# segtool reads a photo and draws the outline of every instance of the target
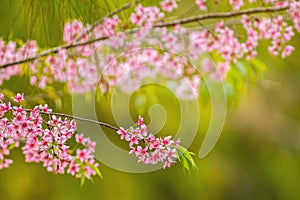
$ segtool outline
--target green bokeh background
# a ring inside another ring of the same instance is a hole
[[[267,55],[265,46],[260,49],[259,58],[269,67],[264,79],[260,81],[246,93],[240,94],[238,107],[228,107],[224,130],[217,144],[211,153],[203,159],[195,157],[199,170],[192,170],[191,174],[184,173],[178,164],[169,169],[142,174],[124,173],[110,168],[104,165],[99,166],[105,179],[96,178],[94,182],[86,182],[81,188],[79,180],[67,175],[54,175],[49,173],[39,164],[29,164],[24,162],[24,158],[20,150],[14,150],[11,156],[14,160],[13,165],[9,168],[0,171],[0,200],[24,200],[35,199],[52,200],[110,199],[114,200],[165,199],[205,199],[209,200],[238,199],[244,200],[265,199],[295,200],[300,199],[300,97],[299,89],[300,81],[300,57],[300,37],[296,36],[292,42],[296,49],[290,57],[284,60]],[[68,0],[62,1],[52,0],[0,0],[0,37],[6,40],[13,40],[20,39],[25,41],[29,38],[37,40],[40,46],[44,48],[61,44],[61,30],[65,21],[76,18],[91,23],[105,14],[110,10],[123,4],[123,1],[100,1]],[[26,77],[20,78],[16,77],[0,87],[14,91],[23,91],[32,96],[41,92],[37,89],[33,89],[26,84]],[[190,149],[197,153],[202,143],[209,118],[209,110],[203,105],[200,130]],[[66,96],[60,98],[47,96],[43,99],[58,111],[65,112],[70,112],[70,97]],[[184,1],[183,5],[184,9],[191,7],[193,1]],[[175,128],[176,126],[176,117],[172,117]],[[214,7],[226,6],[221,3]],[[124,18],[129,14],[124,13]],[[133,117],[138,113],[132,113]],[[103,119],[109,121],[109,117]],[[111,138],[114,142],[117,138]]]

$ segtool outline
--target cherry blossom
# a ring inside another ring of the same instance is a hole
[[[283,57],[281,58],[285,58],[291,54],[294,49],[294,47],[289,45],[287,46],[283,49],[282,54],[281,56]]]
[[[75,20],[66,23],[63,30],[63,40],[66,45],[89,42],[85,45],[78,45],[73,48],[59,48],[55,53],[34,59],[25,65],[16,64],[0,69],[0,84],[14,76],[21,75],[26,67],[31,85],[44,89],[57,82],[65,84],[71,93],[84,93],[96,90],[98,86],[104,94],[117,87],[128,93],[132,92],[149,79],[155,80],[167,86],[181,99],[197,99],[203,77],[217,83],[227,81],[227,74],[239,60],[252,59],[257,56],[257,47],[261,41],[269,41],[267,49],[272,56],[279,56],[285,58],[293,53],[294,47],[289,44],[296,31],[300,33],[300,1],[284,1],[264,0],[265,4],[281,8],[285,8],[293,23],[289,23],[285,13],[279,13],[275,15],[259,15],[250,18],[247,14],[240,16],[241,30],[244,34],[240,36],[235,27],[225,20],[220,20],[210,28],[194,29],[179,24],[169,27],[158,26],[167,21],[171,21],[164,12],[171,12],[178,8],[177,0],[162,0],[159,6],[145,6],[138,4],[127,20],[122,20],[116,15],[104,18],[102,22],[94,26]],[[67,173],[78,178],[90,178],[95,175],[99,174],[98,165],[93,155],[96,143],[89,138],[85,138],[83,133],[78,133],[75,120],[52,114],[52,109],[46,105],[38,105],[32,109],[25,109],[21,104],[25,96],[20,92],[9,102],[5,102],[5,97],[0,92],[0,169],[9,167],[13,162],[9,157],[11,150],[21,146],[26,162],[34,162],[41,163],[50,172],[61,174]],[[174,141],[171,136],[163,137],[158,137],[148,132],[142,117],[139,117],[137,124],[127,129],[120,127],[117,132],[122,140],[126,141],[130,149],[130,154],[135,154],[139,162],[146,164],[155,164],[162,163],[163,168],[169,167],[176,162],[179,157],[178,151],[180,140]],[[36,56],[40,51],[36,42],[32,40],[22,43],[0,40],[0,66],[5,64]],[[246,1],[240,0],[228,0],[233,11],[242,9]],[[195,4],[200,10],[207,11],[207,0],[196,0]],[[69,146],[71,140],[76,142],[75,147]],[[214,55],[214,60],[210,59],[210,55]],[[257,1],[248,0],[249,4]]]
[[[175,9],[179,7],[178,6],[176,0],[163,0],[165,1],[161,1],[160,4],[162,9],[167,12],[171,12]]]
[[[165,15],[161,12],[160,12],[159,8],[155,7],[156,6],[148,7],[143,7],[140,3],[136,8],[134,13],[131,14],[130,19],[131,23],[132,23],[138,26],[150,27],[154,24],[153,23],[163,18],[164,16]]]
[[[15,102],[22,102],[20,101],[24,100],[24,94],[22,94],[18,93],[14,99]]]
[[[96,162],[92,153],[95,151],[95,142],[91,141],[90,138],[84,138],[83,134],[78,134],[75,121],[67,119],[68,118],[62,119],[61,117],[51,114],[52,111],[47,104],[37,106],[32,109],[26,109],[21,106],[12,106],[11,102],[7,103],[3,101],[5,95],[1,94],[0,103],[0,169],[10,167],[8,166],[14,162],[6,157],[10,154],[11,150],[23,144],[22,149],[26,162],[31,162],[42,163],[45,168],[50,172],[61,174],[68,173],[78,178],[85,177],[89,179],[93,175],[99,174],[98,169],[99,164]],[[18,93],[14,98],[14,101],[18,103],[22,102],[24,98],[23,94]],[[76,148],[72,150],[68,143],[75,136]],[[49,120],[44,120],[46,116]]]
[[[206,11],[207,9],[206,4],[206,0],[196,0],[196,3],[200,10],[202,10]]]
[[[229,0],[229,3],[233,5],[233,9],[235,10],[239,10],[244,4],[244,1],[242,0]]]
[[[299,33],[300,31],[300,2],[298,1],[292,1],[290,4],[290,11],[289,11],[293,21],[294,25],[294,26]]]
[[[126,140],[129,144],[130,150],[129,154],[135,154],[138,158],[138,162],[141,162],[145,164],[154,164],[163,163],[163,168],[169,167],[177,161],[178,157],[177,148],[180,144],[180,140],[173,141],[171,136],[163,137],[156,137],[152,134],[146,131],[146,126],[143,122],[143,119],[140,115],[138,121],[135,127],[131,127],[126,130],[122,127],[116,132],[121,136],[121,140]]]
[[[76,20],[66,23],[63,33],[63,38],[66,43],[82,42],[99,37],[109,37],[105,40],[71,49],[59,49],[57,53],[34,61],[29,64],[30,84],[44,89],[49,85],[56,82],[66,83],[70,92],[75,93],[82,93],[94,91],[99,85],[103,92],[109,92],[111,88],[118,86],[124,91],[129,92],[138,87],[144,80],[161,76],[165,78],[164,84],[177,86],[171,88],[177,96],[189,99],[196,96],[199,87],[202,74],[214,81],[226,81],[226,74],[230,68],[221,75],[218,71],[218,63],[226,63],[231,66],[241,59],[251,59],[256,57],[257,53],[256,49],[260,40],[271,40],[268,50],[271,55],[286,57],[292,53],[292,48],[287,44],[294,35],[294,28],[299,32],[299,2],[293,0],[290,4],[271,1],[264,2],[280,7],[289,5],[290,7],[287,11],[291,16],[295,26],[289,25],[282,15],[266,17],[249,18],[246,14],[242,16],[241,21],[246,33],[242,41],[233,28],[224,21],[217,23],[213,31],[201,30],[190,30],[179,25],[172,28],[150,28],[156,23],[164,19],[164,14],[157,6],[145,6],[138,4],[131,15],[129,20],[131,24],[142,28],[130,34],[123,33],[120,28],[126,24],[116,16],[107,17],[90,31],[91,25]],[[36,42],[30,41],[19,47],[14,41],[6,43],[0,40],[0,65],[36,54],[38,50]],[[20,65],[14,65],[0,70],[0,84],[11,77],[21,73]],[[168,12],[177,7],[177,2],[173,0],[163,0],[161,4],[162,9]],[[213,62],[213,66],[206,65],[205,61],[209,53],[216,53],[222,57]],[[229,0],[234,9],[239,9],[245,3],[240,0]],[[195,59],[201,62],[197,76],[190,63],[194,63]],[[206,9],[206,0],[197,0],[196,4],[202,9]],[[167,49],[169,53],[161,51],[155,48]],[[129,54],[135,50],[139,54]],[[187,92],[196,95],[186,96]],[[83,32],[89,32],[83,36]],[[143,49],[146,45],[149,49]],[[122,81],[129,83],[124,85]]]

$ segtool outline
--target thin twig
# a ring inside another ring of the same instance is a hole
[[[117,131],[120,129],[109,124],[102,122],[101,122],[94,120],[80,117],[66,114],[62,113],[52,112],[46,112],[38,111],[42,114],[48,115],[51,114],[49,115],[54,115],[67,118],[74,119],[86,122],[95,123],[100,125],[111,129]],[[33,110],[31,109],[23,109],[27,112],[31,112]]]
[[[266,13],[283,11],[289,9],[289,5],[285,7],[274,7],[256,8],[239,11],[231,12],[227,12],[213,13],[195,16],[192,17],[179,19],[167,22],[165,22],[154,24],[152,28],[161,27],[167,27],[176,25],[189,23],[211,19],[226,18],[238,16],[245,14],[251,15],[252,14]],[[102,37],[94,39],[83,42],[79,42],[72,44],[66,44],[47,50],[43,51],[40,53],[34,56],[17,61],[5,64],[0,66],[0,69],[9,67],[10,66],[16,65],[32,61],[42,57],[48,56],[48,55],[57,53],[59,50],[64,49],[68,49],[80,46],[83,46],[94,43],[98,41],[105,40],[109,38],[110,37]],[[137,31],[140,29],[134,29],[130,30],[125,31],[131,33]]]

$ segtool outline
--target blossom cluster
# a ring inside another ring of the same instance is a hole
[[[268,50],[271,55],[285,58],[292,53],[294,47],[287,44],[295,34],[295,30],[300,32],[300,2],[295,0],[289,1],[264,0],[264,4],[280,7],[289,7],[286,11],[291,18],[293,25],[289,24],[284,15],[279,15],[266,17],[258,16],[254,18],[244,15],[240,18],[240,22],[243,28],[243,37],[238,36],[236,27],[229,25],[223,20],[219,21],[212,29],[206,27],[197,30],[177,25],[168,28],[155,26],[171,19],[165,18],[165,12],[172,12],[179,7],[179,1],[173,0],[161,0],[159,6],[145,6],[138,4],[127,21],[120,20],[117,15],[105,18],[98,24],[94,26],[75,20],[66,24],[63,31],[63,39],[66,45],[73,44],[75,48],[61,48],[55,53],[33,59],[28,65],[28,73],[30,77],[30,84],[43,89],[55,82],[61,82],[67,85],[70,92],[83,93],[95,90],[98,85],[103,92],[108,92],[111,88],[119,86],[124,92],[131,92],[149,79],[154,79],[168,86],[178,97],[190,99],[197,97],[202,77],[207,76],[213,81],[220,82],[225,81],[227,74],[238,60],[245,59],[256,58],[258,45],[261,40],[271,41]],[[22,94],[17,94],[12,102],[5,102],[5,96],[0,93],[0,169],[8,167],[13,161],[8,158],[12,149],[22,146],[26,162],[34,162],[41,163],[48,171],[61,174],[67,173],[79,178],[90,178],[95,175],[100,175],[98,164],[94,159],[95,143],[77,132],[75,121],[61,115],[53,114],[51,109],[46,105],[39,105],[31,109],[25,109],[19,104],[24,99]],[[137,124],[127,129],[121,128],[117,131],[122,140],[126,140],[130,148],[130,154],[134,154],[138,157],[138,161],[147,164],[155,164],[162,163],[164,168],[169,167],[177,161],[178,155],[177,149],[180,141],[174,141],[171,136],[165,137],[157,137],[147,131],[143,118],[139,117]],[[12,41],[6,43],[0,39],[0,66],[38,55],[39,50],[36,41],[29,41],[23,45]],[[19,64],[0,69],[0,85],[14,75],[20,75],[23,69]],[[245,4],[257,2],[253,0],[227,0],[234,10],[240,10]],[[203,11],[211,10],[206,0],[196,0],[194,5]],[[214,63],[208,58],[216,54]],[[135,27],[128,31],[125,27]],[[83,42],[87,44],[82,45],[75,45]]]
[[[50,55],[45,58],[43,66],[38,59],[29,65],[31,73],[30,84],[45,89],[46,86],[55,81],[67,83],[71,92],[81,93],[93,90],[96,88],[99,72],[95,64],[90,65],[90,64],[86,58],[90,57],[96,48],[100,46],[100,43],[96,43],[89,45],[79,46],[74,49],[68,51],[65,49],[60,49],[56,55]],[[90,25],[85,26],[80,22],[76,20],[66,23],[63,33],[65,43],[84,42],[90,39],[94,38],[109,37],[115,34],[116,28],[120,21],[117,16],[110,18],[105,18],[102,23],[94,28],[90,33],[81,35],[83,32],[87,32],[91,29]],[[79,41],[75,40],[80,37]]]
[[[156,137],[152,134],[147,132],[147,126],[145,125],[141,116],[140,115],[138,121],[135,127],[131,127],[125,130],[122,126],[117,132],[120,136],[121,140],[125,140],[129,143],[130,150],[129,154],[134,154],[138,158],[138,162],[141,162],[145,164],[154,164],[163,163],[163,168],[169,167],[176,162],[179,155],[177,152],[177,148],[180,143],[180,139],[173,141],[171,136],[163,137]]]
[[[240,59],[244,58],[249,59],[254,58],[257,54],[256,47],[257,49],[260,40],[271,40],[271,44],[268,48],[270,54],[276,56],[280,55],[284,58],[290,55],[295,48],[290,45],[286,45],[294,35],[293,27],[288,25],[284,20],[282,16],[271,18],[262,18],[250,19],[247,15],[243,15],[241,21],[247,36],[245,41],[241,42],[236,35],[234,30],[228,26],[222,21],[217,24],[213,34],[207,30],[190,32],[190,36],[191,40],[190,47],[191,56],[195,58],[201,56],[205,52],[217,52],[223,58],[223,62],[221,61],[217,63],[215,68],[211,65],[213,64],[205,59],[202,65],[203,73],[207,73],[210,72],[210,77],[217,81],[224,81],[226,77],[226,73],[230,70],[230,64],[235,63]]]
[[[294,26],[299,33],[300,31],[300,2],[298,1],[292,1],[290,4],[290,11],[289,11],[293,21],[294,25]]]
[[[4,65],[4,64],[16,61],[21,58],[24,58],[36,55],[38,49],[37,46],[36,42],[32,40],[29,41],[25,44],[18,48],[16,42],[12,41],[10,41],[6,45],[4,41],[0,39],[0,65]],[[0,69],[0,84],[1,86],[4,80],[9,80],[12,76],[20,74],[21,70],[19,65],[14,65],[4,69]]]
[[[143,7],[142,5],[138,5],[136,8],[134,13],[132,13],[129,19],[130,19],[131,23],[137,25],[137,26],[150,27],[154,24],[154,22],[158,21],[164,17],[164,13],[160,12],[160,9],[157,7],[153,6],[147,7]]]
[[[53,111],[46,105],[39,105],[31,109],[26,109],[21,106],[23,105],[15,105],[24,100],[23,95],[18,93],[14,98],[14,102],[5,102],[5,96],[0,92],[0,169],[9,167],[9,165],[14,161],[8,158],[9,155],[12,149],[19,147],[23,144],[22,149],[26,162],[42,163],[45,168],[50,172],[61,174],[67,173],[79,178],[85,178],[89,179],[96,174],[100,175],[98,168],[98,164],[95,160],[93,154],[95,150],[95,143],[90,138],[86,138],[81,134],[78,135],[75,120],[64,119],[51,113]],[[71,149],[71,144],[74,143],[74,137],[75,139],[75,144],[73,149]]]
[[[77,178],[86,179],[90,179],[96,175],[102,176],[98,168],[99,164],[95,160],[93,155],[96,143],[89,138],[84,137],[84,135],[77,132],[76,124],[74,120],[69,120],[68,118],[62,119],[63,114],[53,113],[47,104],[37,106],[32,109],[26,109],[19,105],[24,99],[24,95],[19,93],[13,98],[13,102],[6,102],[4,94],[0,93],[0,169],[7,168],[14,162],[9,157],[10,151],[21,146],[26,162],[42,163],[45,168],[50,172],[58,174],[68,173]],[[129,153],[134,154],[138,157],[138,161],[147,164],[156,164],[163,163],[163,168],[169,167],[176,162],[181,153],[176,151],[180,143],[179,139],[174,141],[171,136],[163,137],[156,137],[152,134],[147,132],[147,127],[144,123],[142,117],[139,117],[137,124],[126,130],[121,127],[117,132],[120,136],[122,140],[126,140],[129,144],[130,149]]]
[[[189,99],[197,97],[202,76],[207,76],[211,81],[221,82],[226,80],[227,74],[231,68],[238,60],[255,58],[257,54],[257,48],[260,40],[272,41],[268,48],[271,55],[287,58],[295,48],[287,44],[295,34],[294,29],[300,32],[300,3],[296,1],[287,2],[283,1],[265,0],[264,3],[280,7],[289,6],[287,12],[292,18],[294,25],[290,25],[282,15],[263,17],[259,16],[252,18],[244,14],[240,21],[244,28],[243,39],[239,36],[233,26],[227,25],[225,20],[217,23],[214,29],[194,30],[178,25],[171,28],[162,27],[153,28],[154,24],[165,20],[164,12],[173,12],[181,2],[174,0],[161,0],[160,7],[154,6],[144,6],[138,3],[128,21],[122,21],[117,16],[107,17],[94,27],[76,20],[67,23],[64,28],[63,37],[66,44],[74,44],[78,42],[86,42],[92,40],[97,40],[89,44],[81,45],[68,49],[60,48],[57,53],[30,62],[28,73],[30,77],[30,84],[44,89],[53,82],[64,82],[68,87],[70,92],[81,93],[93,91],[99,86],[105,92],[118,85],[126,92],[130,92],[146,80],[150,78],[157,80],[163,77],[165,83],[178,97]],[[39,51],[35,41],[30,41],[18,48],[15,42],[4,43],[0,40],[0,65],[35,55]],[[0,84],[14,75],[18,75],[22,72],[20,64],[0,69]],[[228,2],[233,5],[233,9],[239,9],[246,3],[242,0],[229,0]],[[196,0],[195,4],[202,10],[209,11],[206,0]],[[134,31],[127,33],[123,27],[138,27]],[[212,55],[216,55],[213,62],[207,59]],[[249,0],[250,4],[256,0]]]

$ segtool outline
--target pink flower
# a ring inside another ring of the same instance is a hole
[[[121,135],[121,138],[122,140],[126,138],[127,134],[127,132],[124,128],[120,127],[120,128],[117,132],[117,134]]]
[[[52,109],[49,109],[47,104],[43,105],[39,105],[39,109],[43,112],[45,113],[49,113],[52,112]]]
[[[77,132],[75,120],[62,119],[49,113],[52,111],[47,104],[34,107],[30,112],[21,106],[15,106],[11,107],[11,102],[3,103],[4,95],[0,95],[2,98],[0,101],[0,169],[8,167],[13,161],[5,157],[10,154],[10,149],[18,147],[21,142],[25,143],[22,149],[26,162],[30,162],[43,163],[43,166],[49,171],[59,174],[68,173],[78,178],[82,177],[82,175],[89,177],[96,174],[95,171],[86,167],[98,167],[98,163],[96,163],[92,154],[94,151],[95,143],[88,138],[84,138],[83,135],[79,135],[74,140],[88,146],[85,148],[79,149],[76,144],[74,150],[70,150],[70,146],[67,144],[68,140],[72,138]],[[17,103],[23,99],[23,93],[22,95],[18,93],[14,99]],[[3,117],[6,112],[9,112],[10,118]],[[81,165],[82,167],[85,171],[81,172],[80,169]],[[76,151],[76,155],[72,155],[74,151]],[[43,115],[48,112],[49,114]]]
[[[35,76],[31,76],[30,79],[30,83],[31,85],[35,85],[37,82],[37,77]]]
[[[4,159],[4,161],[3,159],[1,163],[0,161],[0,169],[6,168],[10,167],[8,166],[14,162],[10,159]]]
[[[24,94],[22,93],[23,94],[18,93],[17,94],[14,98],[15,103],[16,102],[20,102],[24,100]]]
[[[206,4],[206,0],[196,0],[196,3],[200,9],[201,10],[202,10],[206,11],[207,9]]]
[[[148,147],[143,148],[140,146],[138,146],[136,151],[136,155],[141,156],[145,156],[149,154],[147,152],[148,148]]]
[[[144,119],[140,116],[139,116],[137,124],[138,125],[140,126],[143,125],[143,121]]]
[[[163,170],[164,169],[168,167],[172,167],[170,166],[175,162],[167,160],[164,164],[163,166]]]
[[[90,157],[88,152],[86,151],[88,150],[82,149],[84,150],[79,150],[79,149],[76,151],[76,155],[78,159],[82,162],[86,162]]]
[[[141,124],[140,127],[140,134],[142,137],[146,137],[148,133],[147,132],[147,126],[145,124]]]
[[[75,141],[80,144],[84,144],[84,138],[83,134],[76,134],[75,137]]]
[[[130,148],[129,154],[135,154],[138,159],[138,162],[141,162],[145,164],[156,164],[159,162],[164,162],[164,168],[169,167],[176,162],[177,157],[175,153],[178,146],[181,140],[174,141],[171,136],[157,138],[152,134],[148,134],[146,130],[146,125],[142,121],[140,115],[137,124],[135,124],[139,127],[131,127],[125,131],[122,127],[116,132],[119,134],[123,134]]]
[[[171,140],[172,137],[171,136],[167,136],[169,137],[161,138],[161,141],[162,145],[167,146],[171,145],[174,141]]]
[[[134,144],[138,144],[138,139],[136,137],[132,136],[131,136],[128,141],[129,141],[129,145],[130,147]]]
[[[235,10],[239,10],[241,6],[245,5],[244,4],[243,0],[229,0],[230,4],[234,5],[233,6],[234,11]]]
[[[144,7],[140,4],[136,7],[135,12],[136,13],[132,13],[129,19],[130,20],[132,24],[134,24],[138,26],[148,27],[152,27],[153,23],[161,19],[164,15],[164,14],[160,12],[159,8],[152,6],[154,7]]]
[[[165,1],[161,1],[160,4],[163,10],[168,12],[172,12],[174,9],[178,8],[178,6],[176,0],[163,0]]]
[[[84,166],[84,174],[87,179],[90,179],[91,174],[92,175],[96,175],[96,172],[89,166]]]
[[[291,54],[294,49],[294,47],[290,45],[289,45],[287,46],[286,46],[282,52],[281,56],[283,57],[281,58],[285,58]]]
[[[80,165],[78,163],[70,162],[69,167],[67,171],[67,173],[68,173],[74,176],[74,175],[80,171]]]
[[[89,151],[94,152],[95,152],[95,150],[96,142],[89,140],[88,141],[86,145]]]

